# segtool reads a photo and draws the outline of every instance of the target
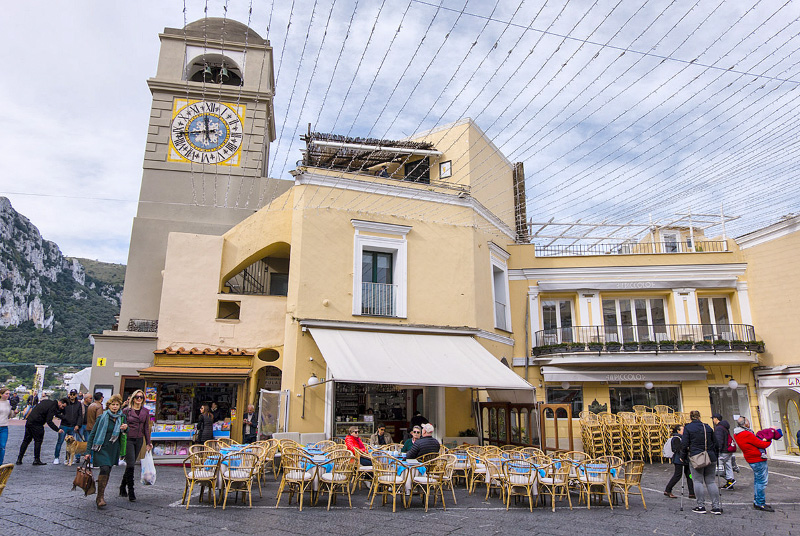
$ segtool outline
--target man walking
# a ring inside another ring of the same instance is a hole
[[[60,400],[44,400],[38,404],[29,413],[25,427],[25,434],[20,449],[16,464],[21,465],[25,453],[28,446],[33,439],[34,443],[34,460],[33,465],[46,465],[40,458],[42,444],[44,436],[44,425],[46,424],[62,437],[65,432],[53,423],[53,419],[58,411],[64,410],[68,402],[67,397]]]
[[[66,406],[62,415],[60,429],[64,431],[64,434],[60,434],[55,447],[54,459],[53,464],[57,466],[60,462],[60,454],[66,435],[79,436],[81,427],[83,420],[83,401],[78,398],[78,390],[72,389],[69,393]]]
[[[247,412],[243,417],[243,442],[247,444],[255,442],[257,439],[257,417],[256,417],[254,405],[250,404],[247,408]]]
[[[761,511],[770,512],[774,512],[773,508],[765,502],[765,489],[768,482],[768,472],[767,461],[764,454],[761,449],[765,449],[770,446],[772,440],[760,440],[750,428],[750,422],[744,417],[737,418],[737,426],[734,430],[734,439],[741,450],[746,460],[750,465],[753,470],[754,476],[754,508]]]
[[[736,447],[730,434],[730,426],[728,422],[722,418],[722,414],[716,413],[712,415],[715,437],[719,450],[718,457],[719,463],[724,468],[726,483],[720,488],[724,490],[732,490],[736,482],[734,475],[732,463],[733,452],[735,452]]]
[[[87,441],[88,435],[87,426],[88,410],[93,400],[91,395],[88,393],[83,396],[83,420],[80,429],[80,433],[83,441]]]

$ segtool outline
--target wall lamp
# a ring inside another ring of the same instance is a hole
[[[303,394],[302,411],[301,418],[304,419],[305,417],[305,411],[306,389],[308,388],[327,383],[334,380],[332,379],[321,379],[316,376],[313,372],[307,381],[307,383],[302,385],[303,390]]]
[[[726,378],[730,378],[730,379],[728,383],[728,387],[732,390],[733,390],[737,389],[739,385],[737,381],[735,379],[734,380],[732,375],[727,375],[727,374],[723,376]]]

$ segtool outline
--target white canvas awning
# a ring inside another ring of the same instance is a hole
[[[330,378],[338,382],[392,384],[404,385],[533,390],[532,386],[503,364],[469,335],[438,335],[310,328],[311,333],[329,368]]]

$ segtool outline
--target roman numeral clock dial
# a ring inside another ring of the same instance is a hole
[[[187,161],[205,164],[218,164],[236,166],[240,165],[245,105],[233,105],[215,102],[176,100],[171,124],[169,161]]]

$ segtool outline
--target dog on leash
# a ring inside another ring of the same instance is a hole
[[[65,465],[72,466],[76,455],[84,455],[87,449],[87,442],[76,440],[74,436],[68,434],[65,438],[67,458]]]

